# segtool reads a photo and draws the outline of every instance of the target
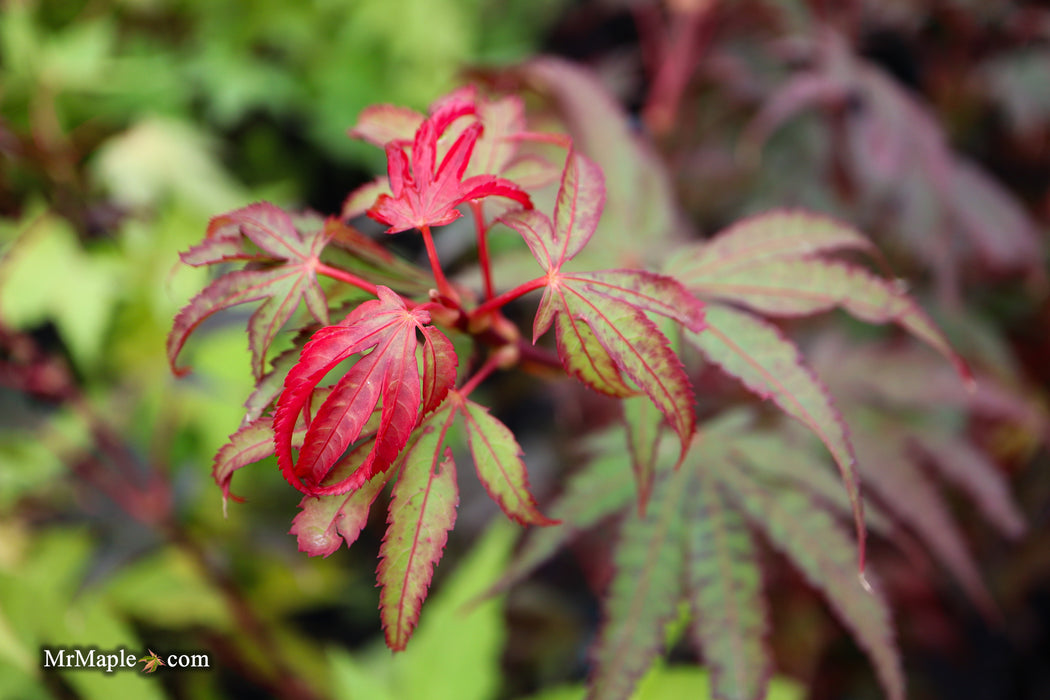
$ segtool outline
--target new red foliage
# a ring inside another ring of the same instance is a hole
[[[491,196],[507,197],[527,208],[532,208],[531,199],[519,186],[505,179],[486,174],[462,179],[483,128],[480,122],[471,123],[459,136],[437,166],[438,140],[458,118],[475,115],[476,109],[472,102],[453,100],[444,104],[422,123],[415,133],[410,156],[406,151],[405,145],[397,141],[388,142],[385,147],[388,163],[388,176],[392,195],[380,194],[375,203],[367,212],[370,217],[388,226],[387,233],[447,224],[462,216],[455,208],[464,202]]]
[[[379,298],[360,305],[338,325],[321,328],[304,347],[298,364],[289,372],[273,418],[277,460],[283,475],[289,483],[307,495],[339,494],[354,490],[374,475],[389,468],[407,442],[420,414],[420,376],[416,356],[416,330],[423,333],[425,345],[432,343],[431,337],[440,337],[439,343],[448,341],[436,328],[426,325],[431,319],[424,307],[408,308],[402,298],[386,287],[379,287]],[[362,355],[341,378],[310,422],[298,460],[293,459],[291,439],[293,427],[317,386],[332,369],[356,353]],[[323,481],[351,444],[358,439],[380,401],[383,410],[371,452],[354,473],[330,485]],[[448,389],[449,379],[424,375],[424,384]],[[425,372],[449,371],[449,365],[424,364]]]

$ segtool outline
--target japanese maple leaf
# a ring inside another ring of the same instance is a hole
[[[531,199],[517,184],[491,174],[477,175],[463,179],[473,151],[483,131],[482,123],[476,121],[465,127],[438,165],[437,160],[438,140],[458,118],[477,114],[475,106],[467,100],[447,100],[430,116],[422,121],[414,135],[411,156],[406,152],[406,144],[400,140],[388,141],[385,146],[388,163],[388,175],[391,194],[380,194],[376,202],[367,212],[370,217],[388,226],[387,233],[394,233],[411,229],[448,224],[461,216],[456,207],[465,202],[491,196],[502,196],[516,201],[528,210],[532,208]]]
[[[520,145],[527,140],[567,145],[567,137],[555,134],[534,133],[527,130],[524,101],[518,95],[506,95],[491,99],[481,96],[475,85],[467,85],[445,96],[430,106],[430,113],[434,114],[453,102],[465,102],[474,106],[476,116],[484,128],[464,173],[469,176],[486,174],[508,177],[522,187],[539,187],[556,181],[561,172],[554,164],[534,153],[520,153]],[[361,112],[349,135],[384,149],[391,142],[411,143],[426,115],[409,108],[388,104],[369,106]],[[354,215],[362,213],[369,207],[358,207],[370,195],[373,202],[386,184],[385,179],[380,183],[370,183],[348,196],[348,211]],[[443,142],[450,141],[462,134],[463,120],[452,123],[439,142],[438,156]]]
[[[596,229],[604,203],[605,187],[600,168],[586,157],[571,151],[564,171],[552,221],[538,211],[518,211],[500,218],[521,234],[547,275],[542,280],[545,290],[534,321],[534,341],[555,324],[559,355],[567,371],[594,389],[613,396],[627,397],[644,391],[680,438],[684,452],[693,434],[695,421],[694,397],[690,381],[665,335],[646,314],[651,312],[674,320],[696,333],[704,328],[703,304],[672,278],[641,270],[613,270],[573,273],[561,269],[587,244]]]
[[[328,323],[327,300],[316,278],[316,267],[320,254],[330,237],[322,226],[311,232],[300,232],[288,214],[272,204],[257,203],[211,219],[204,242],[179,255],[184,263],[195,266],[244,261],[248,263],[244,269],[228,272],[215,280],[193,298],[177,315],[167,341],[167,353],[173,372],[183,375],[189,368],[176,368],[176,360],[189,335],[206,319],[219,311],[236,305],[263,300],[248,322],[249,342],[252,354],[252,368],[256,380],[263,376],[267,351],[273,339],[303,300],[313,317],[322,324]]]
[[[149,656],[142,657],[139,661],[145,663],[144,668],[141,670],[145,673],[152,673],[160,666],[165,666],[164,662],[158,657],[154,651],[149,650]]]
[[[455,380],[455,362],[433,358],[448,358],[450,342],[438,329],[427,325],[431,319],[425,305],[409,309],[402,298],[388,288],[378,286],[378,299],[364,302],[337,325],[319,329],[304,347],[299,361],[288,374],[274,414],[274,443],[279,466],[285,479],[303,493],[313,496],[354,491],[376,474],[389,468],[406,444],[421,412],[439,404]],[[343,377],[336,383],[309,422],[297,460],[292,459],[293,435],[299,415],[305,410],[318,385],[333,368],[354,355],[361,355]],[[380,420],[371,450],[352,473],[332,485],[324,482],[349,447],[360,437],[381,400]],[[424,337],[423,390],[417,357],[417,329]]]

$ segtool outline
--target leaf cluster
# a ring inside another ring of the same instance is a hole
[[[839,308],[868,323],[893,323],[955,365],[959,385],[973,391],[974,376],[932,320],[901,286],[843,255],[861,254],[886,267],[870,240],[842,221],[794,209],[747,217],[705,242],[681,246],[657,271],[627,268],[575,271],[602,218],[608,189],[602,169],[564,136],[530,132],[518,96],[486,97],[471,87],[435,102],[427,116],[386,104],[365,111],[351,133],[386,149],[389,174],[349,194],[341,216],[302,232],[288,214],[260,203],[214,219],[203,243],[182,256],[188,264],[246,263],[213,281],[178,317],[168,347],[173,366],[187,336],[206,316],[233,305],[264,299],[248,324],[257,387],[243,426],[216,458],[214,473],[227,496],[233,471],[274,453],[286,481],[305,494],[292,528],[302,551],[327,556],[358,538],[383,488],[393,484],[378,571],[381,615],[389,647],[403,650],[416,625],[434,570],[455,522],[458,493],[454,445],[463,435],[481,482],[511,520],[540,527],[503,583],[517,580],[575,533],[613,515],[622,518],[604,624],[596,646],[590,692],[596,697],[626,697],[656,656],[680,600],[691,609],[693,640],[711,667],[714,692],[718,697],[763,698],[772,667],[756,530],[803,572],[870,655],[886,694],[903,698],[904,683],[886,600],[864,573],[867,527],[890,535],[899,522],[913,528],[985,608],[992,607],[940,498],[900,456],[870,452],[863,432],[852,434],[831,392],[794,343],[771,319],[803,317]],[[532,346],[553,327],[558,360],[566,373],[601,394],[624,401],[623,426],[568,485],[546,518],[531,495],[520,448],[510,430],[468,395],[494,371],[517,366],[530,348],[503,314],[504,305],[542,288],[532,327]],[[787,431],[763,428],[746,412],[697,421],[695,384],[677,349],[684,345],[807,429],[826,453]],[[380,284],[406,267],[346,222],[363,211],[395,233],[416,229],[423,238],[436,287],[424,298]],[[480,293],[448,281],[430,230],[458,219],[469,204],[484,287]],[[497,222],[518,233],[543,274],[504,292],[495,289],[488,231]],[[993,471],[978,465],[955,474],[962,484],[985,482],[974,491],[1017,532],[1020,518]],[[295,348],[263,363],[275,334],[292,320],[301,300],[319,329],[304,324]],[[549,180],[551,146],[565,158],[550,215],[535,207],[528,189]],[[857,454],[866,465],[898,463],[896,470],[869,468],[878,498],[864,514]],[[376,297],[357,304],[340,323],[323,325],[346,290]],[[333,265],[324,248],[333,241],[362,268]],[[487,219],[481,200],[493,196],[511,204]],[[516,163],[527,163],[538,179],[507,180]],[[677,458],[669,458],[662,439],[667,428],[678,440]],[[463,356],[450,334],[488,351]],[[836,464],[844,491],[824,468],[824,453]],[[569,66],[547,64],[544,69],[579,80]],[[852,519],[855,541],[842,526],[843,517]],[[908,501],[891,497],[904,487]]]

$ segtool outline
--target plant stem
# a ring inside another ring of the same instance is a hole
[[[524,283],[515,288],[488,300],[471,311],[470,316],[473,318],[477,318],[485,314],[498,309],[517,298],[535,290],[543,287],[548,284],[548,276],[542,276]]]
[[[375,295],[377,294],[377,286],[340,268],[333,267],[318,261],[315,267],[316,272],[351,285]]]
[[[458,392],[464,399],[468,397],[473,390],[499,366],[500,358],[498,353],[492,352],[482,366],[458,391]]]
[[[469,204],[474,218],[476,230],[479,262],[483,274],[484,298],[489,301],[494,295],[490,258],[487,243],[487,229],[484,222],[483,203],[477,200],[471,200]]]
[[[423,238],[427,253],[437,285],[438,292],[441,296],[450,300],[457,299],[442,269],[437,253],[430,230],[429,225],[424,225],[420,228]]]
[[[681,101],[694,69],[708,41],[712,22],[708,20],[713,16],[716,2],[679,3],[679,7],[672,6],[670,21],[663,39],[663,49],[661,59],[651,80],[651,88],[642,111],[643,120],[653,133],[663,137],[672,130],[676,122]]]

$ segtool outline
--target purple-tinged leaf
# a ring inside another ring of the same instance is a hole
[[[646,397],[631,397],[622,402],[628,447],[630,453],[632,466],[638,488],[638,503],[640,512],[644,517],[655,479],[659,444],[663,433],[664,418],[651,400]]]
[[[1024,518],[1010,491],[1008,480],[989,458],[966,439],[959,436],[935,437],[925,433],[912,437],[926,455],[942,477],[967,493],[989,521],[998,527],[1003,534],[1011,538],[1020,537],[1026,530]]]
[[[699,334],[686,332],[685,337],[711,361],[728,374],[738,379],[749,389],[763,398],[771,400],[784,411],[810,429],[824,444],[835,459],[852,508],[862,558],[864,551],[864,517],[854,451],[846,425],[825,386],[807,365],[795,345],[783,336],[776,327],[750,314],[718,304],[708,304],[707,309],[707,329]]]
[[[254,421],[263,415],[277,399],[282,391],[285,379],[288,373],[298,360],[301,350],[301,346],[290,348],[272,359],[270,370],[257,380],[255,388],[245,403],[246,413],[242,421],[242,426]]]
[[[536,260],[546,272],[556,268],[560,250],[554,235],[552,224],[547,216],[536,210],[517,210],[500,217],[499,221],[521,234]]]
[[[530,491],[526,467],[521,458],[522,452],[511,431],[483,407],[457,395],[457,410],[462,415],[471,453],[479,479],[489,494],[509,518],[523,525],[533,525],[546,526],[557,525],[558,521],[547,518],[540,512]]]
[[[690,247],[675,256],[666,271],[688,287],[711,276],[715,277],[771,260],[796,258],[849,250],[871,254],[876,252],[870,240],[851,226],[826,216],[803,211],[777,210],[742,219],[710,240]]]
[[[231,493],[230,488],[233,473],[243,467],[254,463],[274,454],[272,419],[267,417],[257,419],[243,426],[229,437],[229,442],[218,451],[214,458],[212,474],[214,479],[222,490],[224,513],[228,500],[243,502],[244,499]]]
[[[560,176],[561,172],[555,164],[545,158],[532,154],[523,154],[513,159],[502,172],[503,177],[516,183],[528,190],[545,187],[557,181]]]
[[[578,151],[593,159],[603,170],[607,200],[602,222],[603,237],[615,245],[599,248],[589,246],[585,254],[593,267],[618,267],[631,258],[649,259],[658,248],[653,244],[674,229],[675,204],[669,176],[655,151],[633,125],[630,117],[593,72],[565,60],[542,56],[514,69],[512,75],[548,99],[566,125]],[[595,265],[595,257],[602,259]]]
[[[917,346],[899,344],[864,344],[848,343],[840,336],[828,334],[814,347],[813,364],[841,399],[852,402],[874,402],[893,405],[903,408],[935,409],[950,407],[967,409],[984,417],[1016,423],[1035,436],[1050,437],[1050,423],[1044,409],[1017,387],[1017,381],[982,373],[976,375],[974,391],[967,391],[949,367]]]
[[[375,475],[352,493],[314,497],[305,495],[298,505],[301,511],[294,519],[289,533],[296,536],[299,550],[313,556],[329,556],[345,542],[348,547],[354,543],[367,523],[371,506],[396,470],[391,469]],[[371,441],[353,449],[333,470],[333,476],[339,479],[357,470],[372,447]]]
[[[796,491],[784,489],[773,492],[752,479],[745,470],[723,462],[704,466],[724,485],[727,495],[748,515],[751,522],[763,531],[774,546],[782,551],[816,588],[822,591],[833,609],[871,659],[885,693],[892,700],[904,700],[905,682],[895,641],[889,608],[877,588],[866,592],[855,570],[856,549],[834,518],[818,503]]]
[[[257,261],[267,260],[269,265],[227,273],[215,280],[192,299],[177,315],[167,341],[167,353],[173,372],[184,374],[187,368],[176,368],[176,360],[187,338],[200,323],[217,312],[239,304],[263,300],[263,304],[251,316],[248,327],[253,372],[256,378],[262,377],[268,348],[274,338],[303,300],[317,322],[328,323],[327,301],[316,277],[315,267],[329,238],[323,230],[300,234],[287,213],[270,204],[255,204],[213,219],[209,227],[209,237],[221,241],[222,257],[207,261],[200,246],[190,251],[190,259],[208,262],[221,262],[228,259],[228,242],[234,240],[230,230],[237,230],[264,252],[261,256],[246,251],[242,259]]]
[[[933,322],[911,298],[896,284],[874,276],[866,270],[840,261],[813,259],[793,259],[789,260],[769,260],[748,266],[738,266],[730,272],[711,274],[691,281],[687,286],[702,298],[712,298],[736,303],[765,314],[780,316],[802,316],[840,307],[862,320],[875,323],[894,322],[939,352],[954,364],[958,373],[966,380],[972,381],[970,371]]]
[[[1037,274],[1038,226],[1007,192],[968,161],[953,154],[931,109],[882,70],[858,58],[842,37],[827,31],[818,41],[808,68],[789,80],[771,98],[746,132],[745,145],[753,147],[774,127],[799,110],[812,105],[821,106],[842,128],[845,141],[844,159],[863,205],[892,209],[897,218],[895,230],[906,244],[933,266],[947,290],[956,284],[952,272],[962,255],[970,256],[970,247],[984,263],[999,269],[1027,269]],[[840,109],[848,97],[860,106],[844,115]]]
[[[589,324],[567,313],[556,314],[556,339],[559,355],[567,372],[594,390],[616,398],[624,398],[637,395],[639,391],[628,384],[623,377],[615,360],[598,340]]]
[[[390,185],[388,178],[383,176],[362,185],[351,191],[344,200],[340,214],[342,220],[347,221],[363,215],[373,206],[381,195],[392,196]]]
[[[821,451],[801,426],[780,425],[775,429],[758,430],[754,429],[727,438],[727,448],[733,456],[739,457],[755,478],[774,490],[789,485],[808,494],[843,517],[852,520],[854,516],[852,504],[839,476],[827,463],[826,454]],[[869,499],[864,504],[864,517],[867,528],[885,535],[891,539],[896,526],[887,512]]]
[[[420,415],[424,416],[438,408],[455,384],[457,378],[458,358],[453,343],[442,333],[432,326],[422,327],[424,341],[421,347],[422,355],[422,404]]]
[[[558,275],[559,284],[571,283],[580,291],[590,291],[608,298],[621,300],[644,311],[651,312],[674,320],[691,331],[700,332],[704,327],[704,305],[674,278],[642,270],[607,270],[598,272],[562,273]]]
[[[1042,244],[1038,226],[1013,196],[976,166],[965,159],[955,157],[951,175],[950,210],[955,220],[969,238],[984,260],[996,269],[1015,269],[1032,268],[1042,256]]]
[[[622,523],[615,555],[615,572],[605,603],[605,617],[594,653],[594,668],[590,680],[589,697],[610,700],[630,698],[639,679],[657,656],[664,642],[664,626],[674,618],[682,594],[683,564],[682,538],[684,533],[683,508],[692,496],[688,487],[692,473],[684,469],[665,474],[654,486],[650,507],[643,518],[636,509],[631,509]]]
[[[615,376],[609,374],[608,359],[612,360],[615,369],[635,383],[658,407],[680,439],[683,452],[692,436],[695,422],[694,397],[691,384],[676,354],[659,328],[636,306],[616,298],[593,293],[569,278],[565,280],[555,277],[551,281],[541,301],[538,317],[551,312],[550,307],[557,308],[559,354],[567,370],[597,390],[610,393],[609,388],[616,388]],[[606,354],[578,352],[594,347],[588,332]],[[595,376],[601,377],[599,381],[589,381]]]
[[[762,588],[761,570],[755,545],[742,513],[727,500],[717,480],[702,472],[696,473],[685,509],[685,589],[692,612],[691,632],[711,672],[712,695],[723,700],[763,700],[773,668],[767,641],[769,630],[769,610]]]
[[[359,114],[356,124],[348,130],[348,135],[353,138],[362,140],[382,148],[391,141],[402,141],[411,142],[417,130],[424,120],[424,116],[412,109],[389,104],[380,104],[367,107]]]
[[[967,547],[964,538],[935,486],[904,447],[907,442],[890,426],[881,424],[876,416],[869,416],[858,412],[856,416],[851,412],[851,421],[855,426],[867,425],[867,430],[856,430],[854,437],[863,479],[889,511],[914,531],[946,568],[950,570],[964,590],[989,619],[997,619],[1000,615],[997,607],[983,581],[977,565]]]
[[[564,490],[548,509],[552,519],[560,521],[561,525],[530,529],[521,549],[490,593],[505,590],[525,577],[583,531],[595,526],[608,517],[623,510],[636,495],[636,487],[626,453],[619,446],[609,448],[602,456],[589,460],[585,466],[568,478]]]
[[[572,259],[589,241],[597,228],[605,202],[606,193],[602,169],[587,157],[571,150],[568,155],[555,205],[553,221],[554,237],[558,246],[557,262],[559,266]]]
[[[517,95],[509,95],[494,100],[490,100],[473,97],[478,117],[484,128],[466,172],[468,176],[489,174],[506,176],[504,172],[515,156],[519,148],[519,143],[514,137],[526,130],[525,108],[524,103]],[[517,179],[510,180],[522,185]]]
[[[416,438],[400,459],[401,473],[393,490],[388,519],[389,526],[380,549],[381,561],[377,570],[377,580],[381,587],[380,612],[387,645],[396,652],[404,649],[415,627],[433,575],[433,569],[442,556],[449,532],[455,523],[457,506],[459,501],[455,466],[450,448],[442,448],[455,412],[442,410],[435,413],[416,430]]]
[[[742,140],[742,145],[748,152],[760,148],[771,134],[781,125],[799,113],[814,106],[839,104],[848,96],[848,86],[834,76],[824,73],[802,72],[785,81],[768,96],[759,113],[746,127]]]

